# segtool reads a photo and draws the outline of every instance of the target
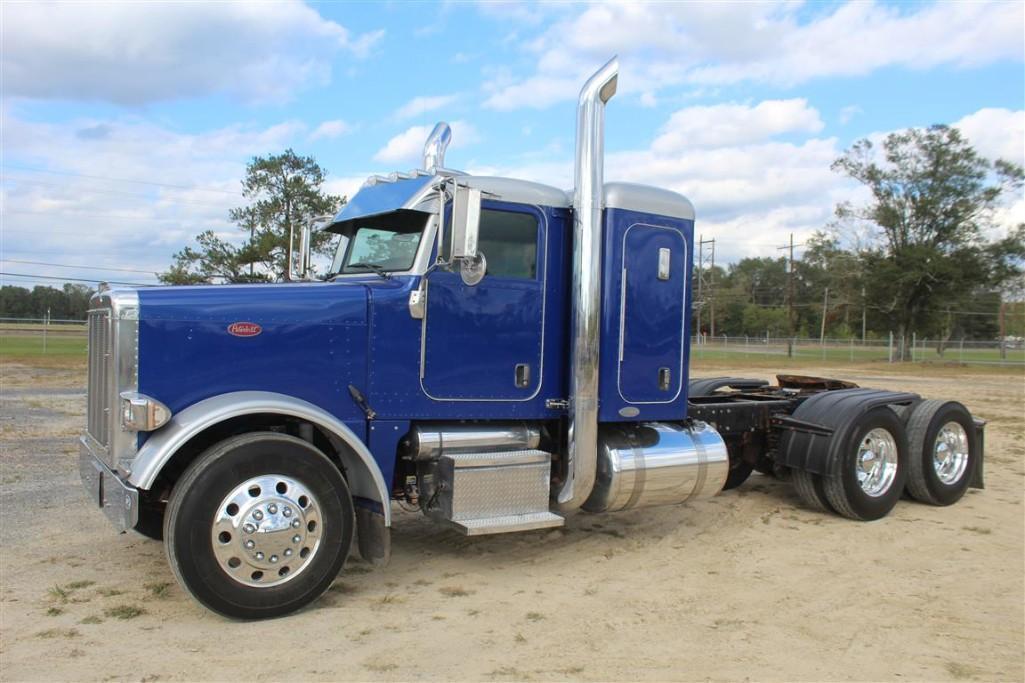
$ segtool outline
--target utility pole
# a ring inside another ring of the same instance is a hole
[[[794,300],[794,250],[795,246],[802,246],[803,244],[794,245],[794,240],[793,233],[790,233],[789,245],[785,245],[777,248],[777,250],[782,250],[789,249],[788,273],[787,282],[787,291],[786,295],[788,322],[788,357],[792,357],[793,353],[792,346],[795,333]]]
[[[715,241],[713,237],[711,241],[710,270],[709,281],[709,299],[710,335],[714,340],[715,336],[715,299],[714,295],[715,279]]]
[[[1001,298],[999,309],[999,346],[1001,360],[1006,359],[1006,347],[1005,343],[1006,331],[1005,308],[1005,303]]]
[[[703,244],[703,235],[699,234],[699,250],[697,253],[697,296],[694,301],[694,305],[696,316],[696,335],[697,343],[701,344],[701,314],[703,303],[703,285],[702,262],[702,255],[700,249],[700,245]]]
[[[866,339],[866,309],[867,305],[866,296],[866,291],[863,285],[861,294],[862,294],[862,343],[864,346]]]
[[[710,335],[714,338],[715,330],[714,291],[715,239],[704,240],[699,234],[697,256],[698,254],[698,278],[697,287],[698,291],[697,314],[697,331],[700,338],[701,332],[702,312],[706,302],[709,306],[710,318]]]
[[[828,306],[829,290],[828,286],[825,289],[823,309],[822,318],[820,338],[820,345],[824,345],[825,332],[826,324],[826,318]]]

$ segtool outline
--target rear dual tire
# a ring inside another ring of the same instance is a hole
[[[960,500],[965,494],[977,465],[978,447],[974,421],[967,409],[958,402],[938,400],[926,400],[914,406],[907,423],[908,438],[910,445],[909,475],[907,482],[907,491],[915,499],[924,503],[940,506],[948,506]]]
[[[820,512],[835,512],[850,519],[869,521],[883,518],[894,508],[901,496],[907,479],[908,465],[908,440],[904,426],[895,412],[885,405],[866,411],[848,428],[834,434],[833,439],[841,439],[841,443],[829,443],[827,447],[835,460],[828,463],[829,473],[822,475],[801,469],[792,470],[792,480],[801,499],[807,507]]]
[[[837,513],[849,518],[864,521],[877,520],[887,515],[900,499],[907,479],[908,461],[908,442],[904,424],[890,407],[882,406],[867,411],[857,422],[839,451],[839,460],[830,476],[823,478],[822,489],[829,504]]]

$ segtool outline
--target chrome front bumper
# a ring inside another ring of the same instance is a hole
[[[125,483],[105,465],[92,449],[89,438],[84,436],[80,438],[79,470],[82,481],[91,502],[101,508],[113,525],[121,532],[134,528],[138,521],[139,494],[137,489]]]

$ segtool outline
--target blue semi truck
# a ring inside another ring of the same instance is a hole
[[[516,179],[467,175],[444,167],[450,128],[440,123],[426,142],[423,169],[371,178],[324,228],[340,236],[330,274],[315,280],[309,272],[309,228],[282,284],[128,289],[100,287],[89,313],[87,428],[80,440],[80,472],[89,496],[118,528],[163,539],[173,574],[198,602],[228,617],[250,619],[284,615],[314,601],[333,582],[354,546],[368,563],[388,561],[393,500],[415,505],[428,517],[470,536],[557,527],[576,509],[597,513],[700,499],[741,484],[753,470],[791,480],[807,505],[863,521],[883,518],[906,492],[921,502],[947,506],[982,481],[984,424],[957,402],[925,400],[914,394],[864,389],[839,380],[780,375],[777,384],[731,377],[688,380],[694,209],[685,197],[664,189],[603,180],[604,105],[616,92],[618,64],[612,59],[580,91],[573,191]]]

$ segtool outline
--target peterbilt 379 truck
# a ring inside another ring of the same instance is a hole
[[[469,535],[558,527],[575,509],[598,513],[702,499],[741,484],[753,470],[790,479],[807,505],[858,520],[879,520],[907,493],[921,502],[946,506],[982,483],[983,424],[956,402],[857,387],[844,381],[781,375],[776,383],[728,377],[688,381],[694,208],[685,197],[664,189],[603,180],[604,106],[616,92],[618,65],[615,58],[592,76],[580,92],[573,191],[515,179],[466,175],[443,165],[450,129],[440,123],[426,142],[423,169],[369,179],[324,229],[340,235],[330,274],[315,280],[309,272],[309,228],[288,280],[276,285],[99,289],[89,313],[87,431],[81,438],[80,471],[89,496],[118,528],[163,539],[173,574],[202,605],[233,618],[263,618],[292,612],[319,597],[336,578],[353,546],[371,564],[388,561],[393,500],[415,504],[428,517]]]

